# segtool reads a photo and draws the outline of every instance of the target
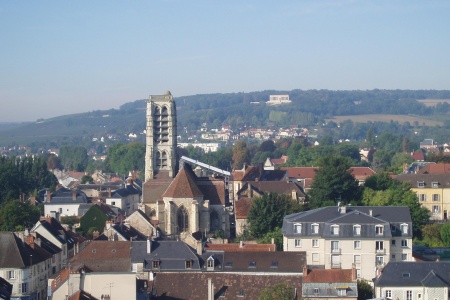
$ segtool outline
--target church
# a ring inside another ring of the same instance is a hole
[[[147,101],[146,118],[146,144],[145,167],[145,179],[140,209],[146,213],[159,228],[163,236],[170,238],[189,238],[200,233],[204,236],[222,231],[224,236],[228,238],[230,231],[229,212],[226,208],[228,201],[227,181],[223,177],[216,174],[208,176],[201,176],[202,172],[198,168],[194,169],[186,161],[178,165],[177,150],[177,129],[176,106],[172,94],[168,91],[161,95],[151,95]]]

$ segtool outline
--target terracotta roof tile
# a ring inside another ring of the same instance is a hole
[[[198,273],[191,273],[158,273],[153,282],[153,287],[156,292],[159,299],[180,299],[201,300],[208,299],[208,279],[210,279],[214,287],[214,298],[223,299],[258,299],[260,291],[265,287],[273,285],[281,282],[285,282],[290,286],[296,288],[298,299],[301,295],[302,285],[302,277],[298,275],[250,275],[226,273],[210,273],[206,272]],[[240,292],[243,298],[239,298]]]
[[[247,219],[248,213],[252,205],[252,201],[253,202],[251,198],[244,197],[235,202],[235,209],[236,219]]]
[[[92,241],[84,247],[78,254],[71,258],[71,263],[80,264],[84,264],[90,269],[95,272],[125,272],[129,271],[131,264],[130,254],[131,250],[131,241]],[[114,260],[114,264],[110,262]]]
[[[446,164],[445,163],[441,164],[429,164],[424,167],[417,172],[419,174],[450,174],[450,164]]]
[[[307,276],[304,276],[303,281],[305,283],[329,283],[348,282],[352,282],[352,269],[313,269],[308,271]]]
[[[163,197],[176,198],[190,198],[201,197],[204,195],[199,188],[196,183],[196,176],[189,165],[185,164],[180,170],[166,191],[163,195]]]
[[[204,196],[204,200],[209,200],[211,205],[225,205],[226,200],[225,189],[225,183],[223,179],[208,178],[208,180],[203,180],[201,179],[197,180],[197,185],[200,190]]]

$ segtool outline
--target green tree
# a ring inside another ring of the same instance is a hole
[[[28,201],[22,202],[18,200],[14,200],[4,203],[0,208],[0,231],[16,231],[23,230],[26,228],[31,229],[34,225],[39,219],[40,215],[39,209],[35,206],[31,205]]]
[[[367,181],[369,184],[364,187],[362,199],[362,204],[369,206],[408,206],[409,208],[413,225],[413,235],[419,239],[423,236],[421,230],[424,225],[428,224],[430,215],[429,210],[421,206],[417,197],[416,193],[411,190],[411,186],[407,183],[401,182],[388,178],[386,174],[377,174],[369,177]],[[375,187],[375,190],[370,187]]]
[[[132,170],[140,170],[142,175],[145,165],[145,145],[139,142],[134,143],[127,144],[119,143],[114,145],[110,147],[108,151],[108,155],[105,161],[105,165],[107,166],[110,171],[121,174],[128,174]]]
[[[445,222],[447,223],[443,224],[441,229],[440,232],[441,239],[446,247],[450,247],[450,222]]]
[[[88,158],[87,151],[84,147],[80,146],[66,146],[60,148],[60,153],[59,157],[61,158],[61,162],[66,170],[84,171],[88,164]]]
[[[423,243],[430,247],[444,247],[444,244],[442,240],[441,233],[441,229],[442,231],[443,224],[437,223],[432,223],[430,224],[426,224],[422,229]]]
[[[363,279],[359,279],[357,282],[358,296],[358,300],[362,300],[371,299],[373,296],[373,291],[372,287],[368,282],[367,280]]]
[[[294,288],[286,283],[287,282],[281,282],[275,284],[271,286],[268,286],[262,289],[259,295],[259,300],[275,300],[273,299],[282,300],[289,300],[293,299],[294,295]]]
[[[245,163],[249,164],[250,160],[250,157],[246,142],[244,140],[240,140],[234,145],[233,150],[233,158],[232,156],[233,164],[233,169],[241,169]]]
[[[84,175],[81,179],[81,184],[92,183],[94,181],[92,177],[93,176],[88,175]]]
[[[309,202],[310,208],[317,208],[323,206],[331,201],[336,205],[339,201],[342,204],[348,204],[354,202],[359,202],[360,194],[360,189],[358,181],[354,178],[349,169],[351,165],[351,162],[348,158],[340,156],[325,156],[319,162],[319,168],[317,171],[309,193],[310,198]]]
[[[277,227],[281,228],[282,226],[283,219],[286,215],[301,211],[302,209],[301,205],[284,195],[279,195],[276,193],[264,193],[262,196],[254,198],[253,202],[248,214],[249,230],[252,236],[259,238],[270,232],[274,231]]]
[[[366,141],[367,145],[369,148],[373,148],[375,145],[375,135],[372,127],[371,127],[367,130],[366,137]]]
[[[276,227],[273,231],[266,233],[259,241],[259,243],[264,244],[268,244],[272,243],[272,239],[273,239],[276,246],[276,250],[279,251],[283,251],[283,235],[280,227]]]

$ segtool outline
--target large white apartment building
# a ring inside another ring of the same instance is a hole
[[[371,281],[388,261],[412,261],[412,222],[408,207],[392,207],[374,206],[370,207],[354,206],[343,207],[325,207],[289,215],[284,218],[282,231],[284,251],[306,251],[307,266],[330,269],[334,268],[351,269],[354,264],[357,271],[357,277],[366,279]]]

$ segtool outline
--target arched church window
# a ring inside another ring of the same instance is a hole
[[[184,206],[181,206],[178,210],[178,224],[179,232],[183,232],[188,231],[189,227],[189,219],[188,212]]]

